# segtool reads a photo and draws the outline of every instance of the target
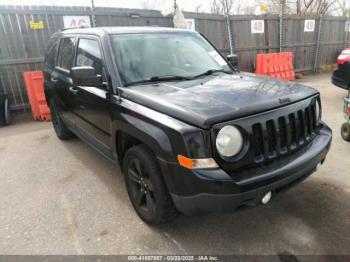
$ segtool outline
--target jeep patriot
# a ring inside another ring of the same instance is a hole
[[[321,119],[322,111],[319,92],[303,85],[237,71],[237,55],[223,57],[217,49],[199,33],[186,30],[152,27],[108,27],[64,30],[53,34],[49,42],[44,64],[45,94],[51,110],[53,126],[58,137],[63,140],[77,136],[112,162],[120,165],[130,200],[136,212],[145,222],[155,225],[173,219],[178,212],[186,214],[217,212],[230,212],[242,207],[266,204],[279,192],[296,184],[309,176],[323,163],[331,145],[332,131]]]

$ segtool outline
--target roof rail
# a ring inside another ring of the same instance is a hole
[[[90,28],[89,26],[82,25],[78,27],[63,28],[59,30],[61,31],[64,31],[72,29],[77,29]]]

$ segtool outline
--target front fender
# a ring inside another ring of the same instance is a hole
[[[181,154],[193,158],[204,158],[211,155],[210,144],[210,136],[209,131],[194,127],[182,122],[167,115],[158,112],[154,110],[125,99],[122,99],[118,104],[117,108],[113,111],[112,118],[112,125],[113,139],[112,144],[117,158],[121,160],[123,156],[117,156],[118,148],[117,133],[121,132],[139,140],[150,148],[156,156],[165,182],[169,191],[175,192],[184,185],[180,181],[185,181],[182,176],[186,176],[187,172],[172,172],[175,170],[169,170],[169,166],[178,166],[177,155]]]
[[[167,134],[160,128],[153,124],[145,122],[143,120],[133,116],[125,114],[121,114],[122,120],[117,120],[113,121],[113,133],[116,134],[119,132],[129,135],[141,141],[146,145],[153,150],[153,151],[158,157],[162,157],[167,159],[168,161],[172,160],[172,156],[173,148]],[[117,145],[117,134],[114,137],[113,145],[116,147]],[[113,151],[117,153],[117,148]]]
[[[193,132],[194,127],[177,120],[141,105],[125,99],[122,99],[117,110],[113,111],[113,117],[112,125],[113,135],[120,131],[133,137],[141,141],[154,151],[157,157],[170,162],[177,162],[176,158],[178,154],[183,154],[187,151],[187,147],[183,138],[184,133],[191,131]],[[116,134],[113,137],[114,152],[117,152],[117,148]]]

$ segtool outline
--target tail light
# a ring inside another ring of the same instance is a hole
[[[348,49],[343,50],[341,54],[338,57],[337,64],[340,65],[341,65],[349,61],[350,61],[350,48],[346,48]]]

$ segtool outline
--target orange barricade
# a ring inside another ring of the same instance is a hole
[[[287,80],[295,80],[295,74],[293,64],[293,52],[280,52],[282,53],[256,54],[256,74],[263,75],[267,75],[275,78]]]
[[[44,91],[44,79],[42,71],[31,71],[29,72],[25,72],[23,73],[25,85],[26,87],[33,117],[36,120],[41,120],[50,121],[51,117],[50,110],[47,104]]]

